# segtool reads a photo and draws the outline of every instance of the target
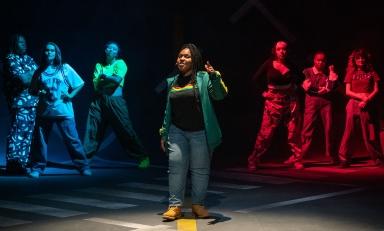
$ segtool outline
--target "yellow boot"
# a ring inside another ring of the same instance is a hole
[[[170,206],[167,211],[163,213],[162,217],[167,220],[175,220],[181,217],[182,213],[181,215],[181,208],[177,206]]]
[[[208,218],[210,216],[207,209],[203,206],[201,205],[193,204],[192,207],[192,211],[195,216],[199,218]]]

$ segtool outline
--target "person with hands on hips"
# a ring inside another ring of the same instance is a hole
[[[30,89],[30,93],[39,96],[39,102],[37,112],[37,120],[31,154],[31,171],[28,175],[33,178],[39,178],[40,174],[44,172],[48,159],[48,140],[54,124],[56,124],[61,134],[63,140],[72,160],[80,174],[84,176],[88,176],[92,175],[84,150],[83,146],[80,140],[77,132],[73,106],[71,101],[84,86],[84,82],[75,70],[67,63],[62,63],[61,51],[57,44],[49,41],[45,46],[42,56],[42,62],[40,66],[36,71],[33,78]]]

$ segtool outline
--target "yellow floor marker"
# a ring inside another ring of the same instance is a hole
[[[197,231],[197,227],[196,220],[194,219],[178,219],[177,222],[177,230],[180,231]]]

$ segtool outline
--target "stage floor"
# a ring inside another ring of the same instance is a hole
[[[364,161],[353,164],[351,168],[339,169],[324,162],[313,162],[307,163],[308,168],[300,171],[275,163],[263,163],[260,170],[255,173],[248,173],[245,168],[213,169],[206,205],[211,213],[211,218],[195,220],[190,209],[190,191],[188,187],[183,219],[172,222],[162,222],[161,213],[167,208],[167,170],[165,166],[154,166],[146,170],[139,170],[134,163],[109,161],[97,159],[92,162],[94,176],[84,177],[68,167],[69,163],[52,164],[39,179],[33,179],[22,176],[10,176],[2,174],[0,178],[0,228],[7,230],[49,231],[80,230],[102,231],[109,230],[117,231],[124,230],[152,231],[171,230],[252,231],[258,230],[309,231],[325,230],[350,231],[373,231],[384,230],[384,222],[382,218],[384,210],[384,169],[375,167]]]

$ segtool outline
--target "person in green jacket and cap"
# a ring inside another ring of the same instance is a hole
[[[160,130],[161,140],[161,148],[168,154],[169,160],[169,206],[167,211],[163,214],[163,218],[167,220],[174,220],[181,217],[181,208],[183,205],[188,169],[191,173],[192,191],[192,212],[199,218],[208,218],[209,214],[204,204],[209,178],[211,157],[214,150],[221,142],[221,131],[212,104],[212,100],[222,100],[227,94],[228,90],[223,81],[219,72],[214,69],[208,62],[204,65],[201,54],[197,47],[193,44],[185,44],[181,48],[177,57],[176,66],[178,70],[178,74],[167,79],[168,87],[167,101],[163,125]]]

